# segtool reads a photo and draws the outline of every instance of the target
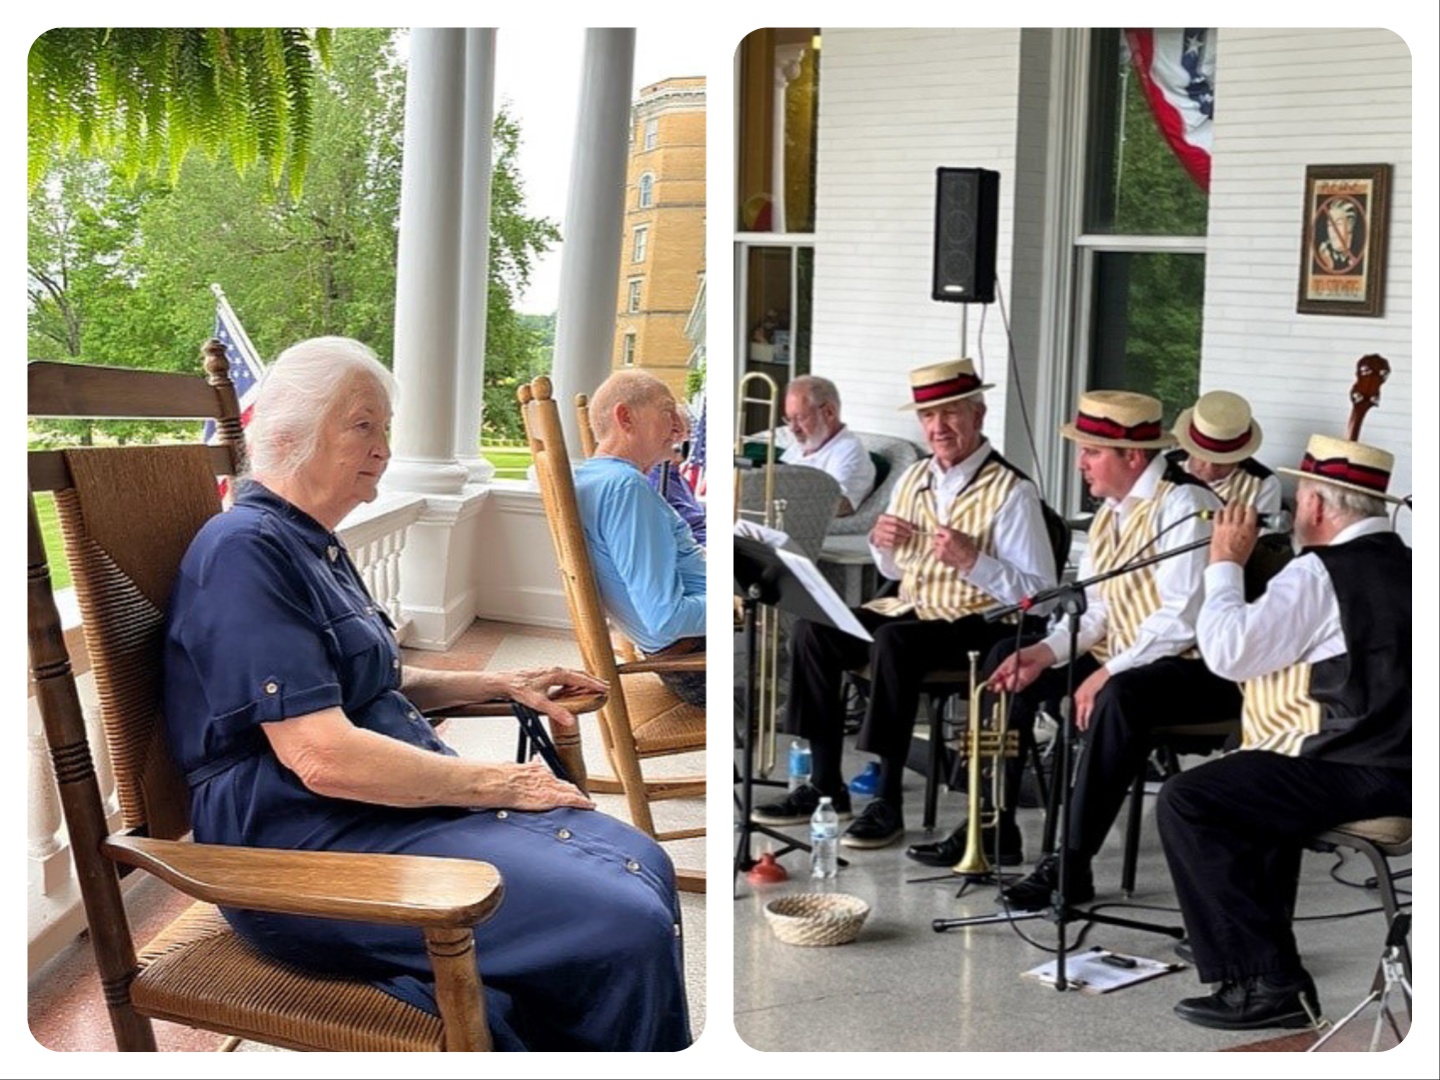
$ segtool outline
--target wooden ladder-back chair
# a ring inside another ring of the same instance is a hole
[[[609,684],[609,698],[599,710],[600,732],[614,777],[589,776],[591,792],[624,794],[633,824],[661,842],[704,836],[704,827],[657,831],[651,808],[652,801],[705,795],[704,775],[646,779],[640,763],[645,759],[705,749],[705,708],[680,701],[657,676],[659,671],[704,671],[705,654],[663,659],[618,660],[596,581],[579,514],[569,456],[550,380],[541,376],[518,390],[521,412],[570,614],[586,671]],[[704,871],[678,871],[680,889],[693,892],[704,892]]]
[[[221,508],[216,477],[234,477],[243,452],[238,405],[219,341],[204,346],[208,380],[186,375],[44,362],[29,365],[29,413],[37,417],[215,418],[222,443],[36,451],[29,454],[28,635],[31,674],[57,781],[93,948],[117,1046],[122,1051],[155,1050],[154,1018],[225,1034],[295,1050],[483,1050],[491,1046],[475,958],[474,927],[497,908],[503,892],[498,873],[489,864],[448,858],[252,849],[190,841],[189,791],[166,749],[160,691],[165,609],[181,559],[196,531]],[[359,981],[314,975],[261,956],[232,932],[215,905],[415,927],[424,934],[435,970],[439,1018]],[[111,832],[56,605],[33,492],[54,491],[75,579],[121,811],[121,828]],[[121,897],[120,877],[141,867],[199,902],[138,951]]]

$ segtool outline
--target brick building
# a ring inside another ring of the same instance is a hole
[[[704,275],[705,183],[705,80],[701,76],[664,79],[641,89],[634,104],[626,185],[625,235],[622,244],[612,367],[640,366],[663,379],[683,401],[686,375],[695,346],[685,333]]]

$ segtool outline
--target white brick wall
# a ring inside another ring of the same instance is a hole
[[[990,305],[980,337],[982,307],[930,300],[936,167],[986,167],[1001,172],[998,276],[1009,308],[1020,35],[1019,30],[851,30],[825,29],[819,117],[812,369],[837,380],[851,427],[921,440],[913,415],[896,411],[908,398],[908,372],[917,365],[960,356],[962,311],[969,308],[969,352],[997,388],[988,395],[990,432],[1004,431],[1006,342],[998,305]]]
[[[1369,352],[1384,355],[1393,367],[1379,406],[1366,417],[1360,438],[1395,452],[1398,462],[1391,490],[1410,491],[1412,258],[1411,57],[1405,42],[1388,30],[1222,30],[1219,40],[1215,142],[1211,194],[1201,390],[1226,388],[1247,396],[1267,433],[1262,458],[1272,465],[1294,465],[1312,432],[1343,436],[1356,360]],[[1304,171],[1308,164],[1378,163],[1393,165],[1389,258],[1383,315],[1378,318],[1302,315],[1295,312],[1300,256]]]

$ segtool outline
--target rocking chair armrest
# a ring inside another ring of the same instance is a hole
[[[403,855],[251,848],[113,834],[102,843],[102,851],[115,861],[145,869],[191,897],[219,905],[274,912],[435,929],[471,927],[486,920],[498,907],[505,891],[498,869],[487,863],[464,859]]]
[[[424,716],[436,720],[451,717],[499,717],[512,715],[511,703],[507,698],[489,701],[464,703],[426,710]],[[551,699],[573,713],[579,715],[596,711],[606,703],[607,695],[603,692],[577,691]]]
[[[681,656],[671,657],[655,657],[618,664],[616,670],[618,675],[623,675],[647,672],[702,672],[706,670],[706,653],[698,652]]]

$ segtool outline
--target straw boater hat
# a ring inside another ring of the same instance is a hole
[[[1402,503],[1404,499],[1387,493],[1395,457],[1388,452],[1359,443],[1316,434],[1311,437],[1299,469],[1279,468],[1279,472],[1302,479],[1321,482],[1380,498],[1391,503]]]
[[[1162,429],[1162,406],[1158,400],[1147,395],[1124,391],[1095,390],[1081,395],[1075,422],[1063,424],[1060,430],[1062,436],[1081,443],[1106,447],[1143,449],[1171,447],[1176,440]]]
[[[913,369],[910,375],[913,402],[900,406],[901,411],[915,411],[970,397],[992,388],[994,384],[983,384],[975,372],[973,362],[968,359],[956,359]]]
[[[1172,431],[1181,446],[1192,458],[1219,465],[1234,464],[1253,456],[1261,444],[1264,435],[1259,424],[1253,420],[1250,406],[1242,396],[1226,391],[1213,391],[1200,397],[1192,408],[1182,411]]]

